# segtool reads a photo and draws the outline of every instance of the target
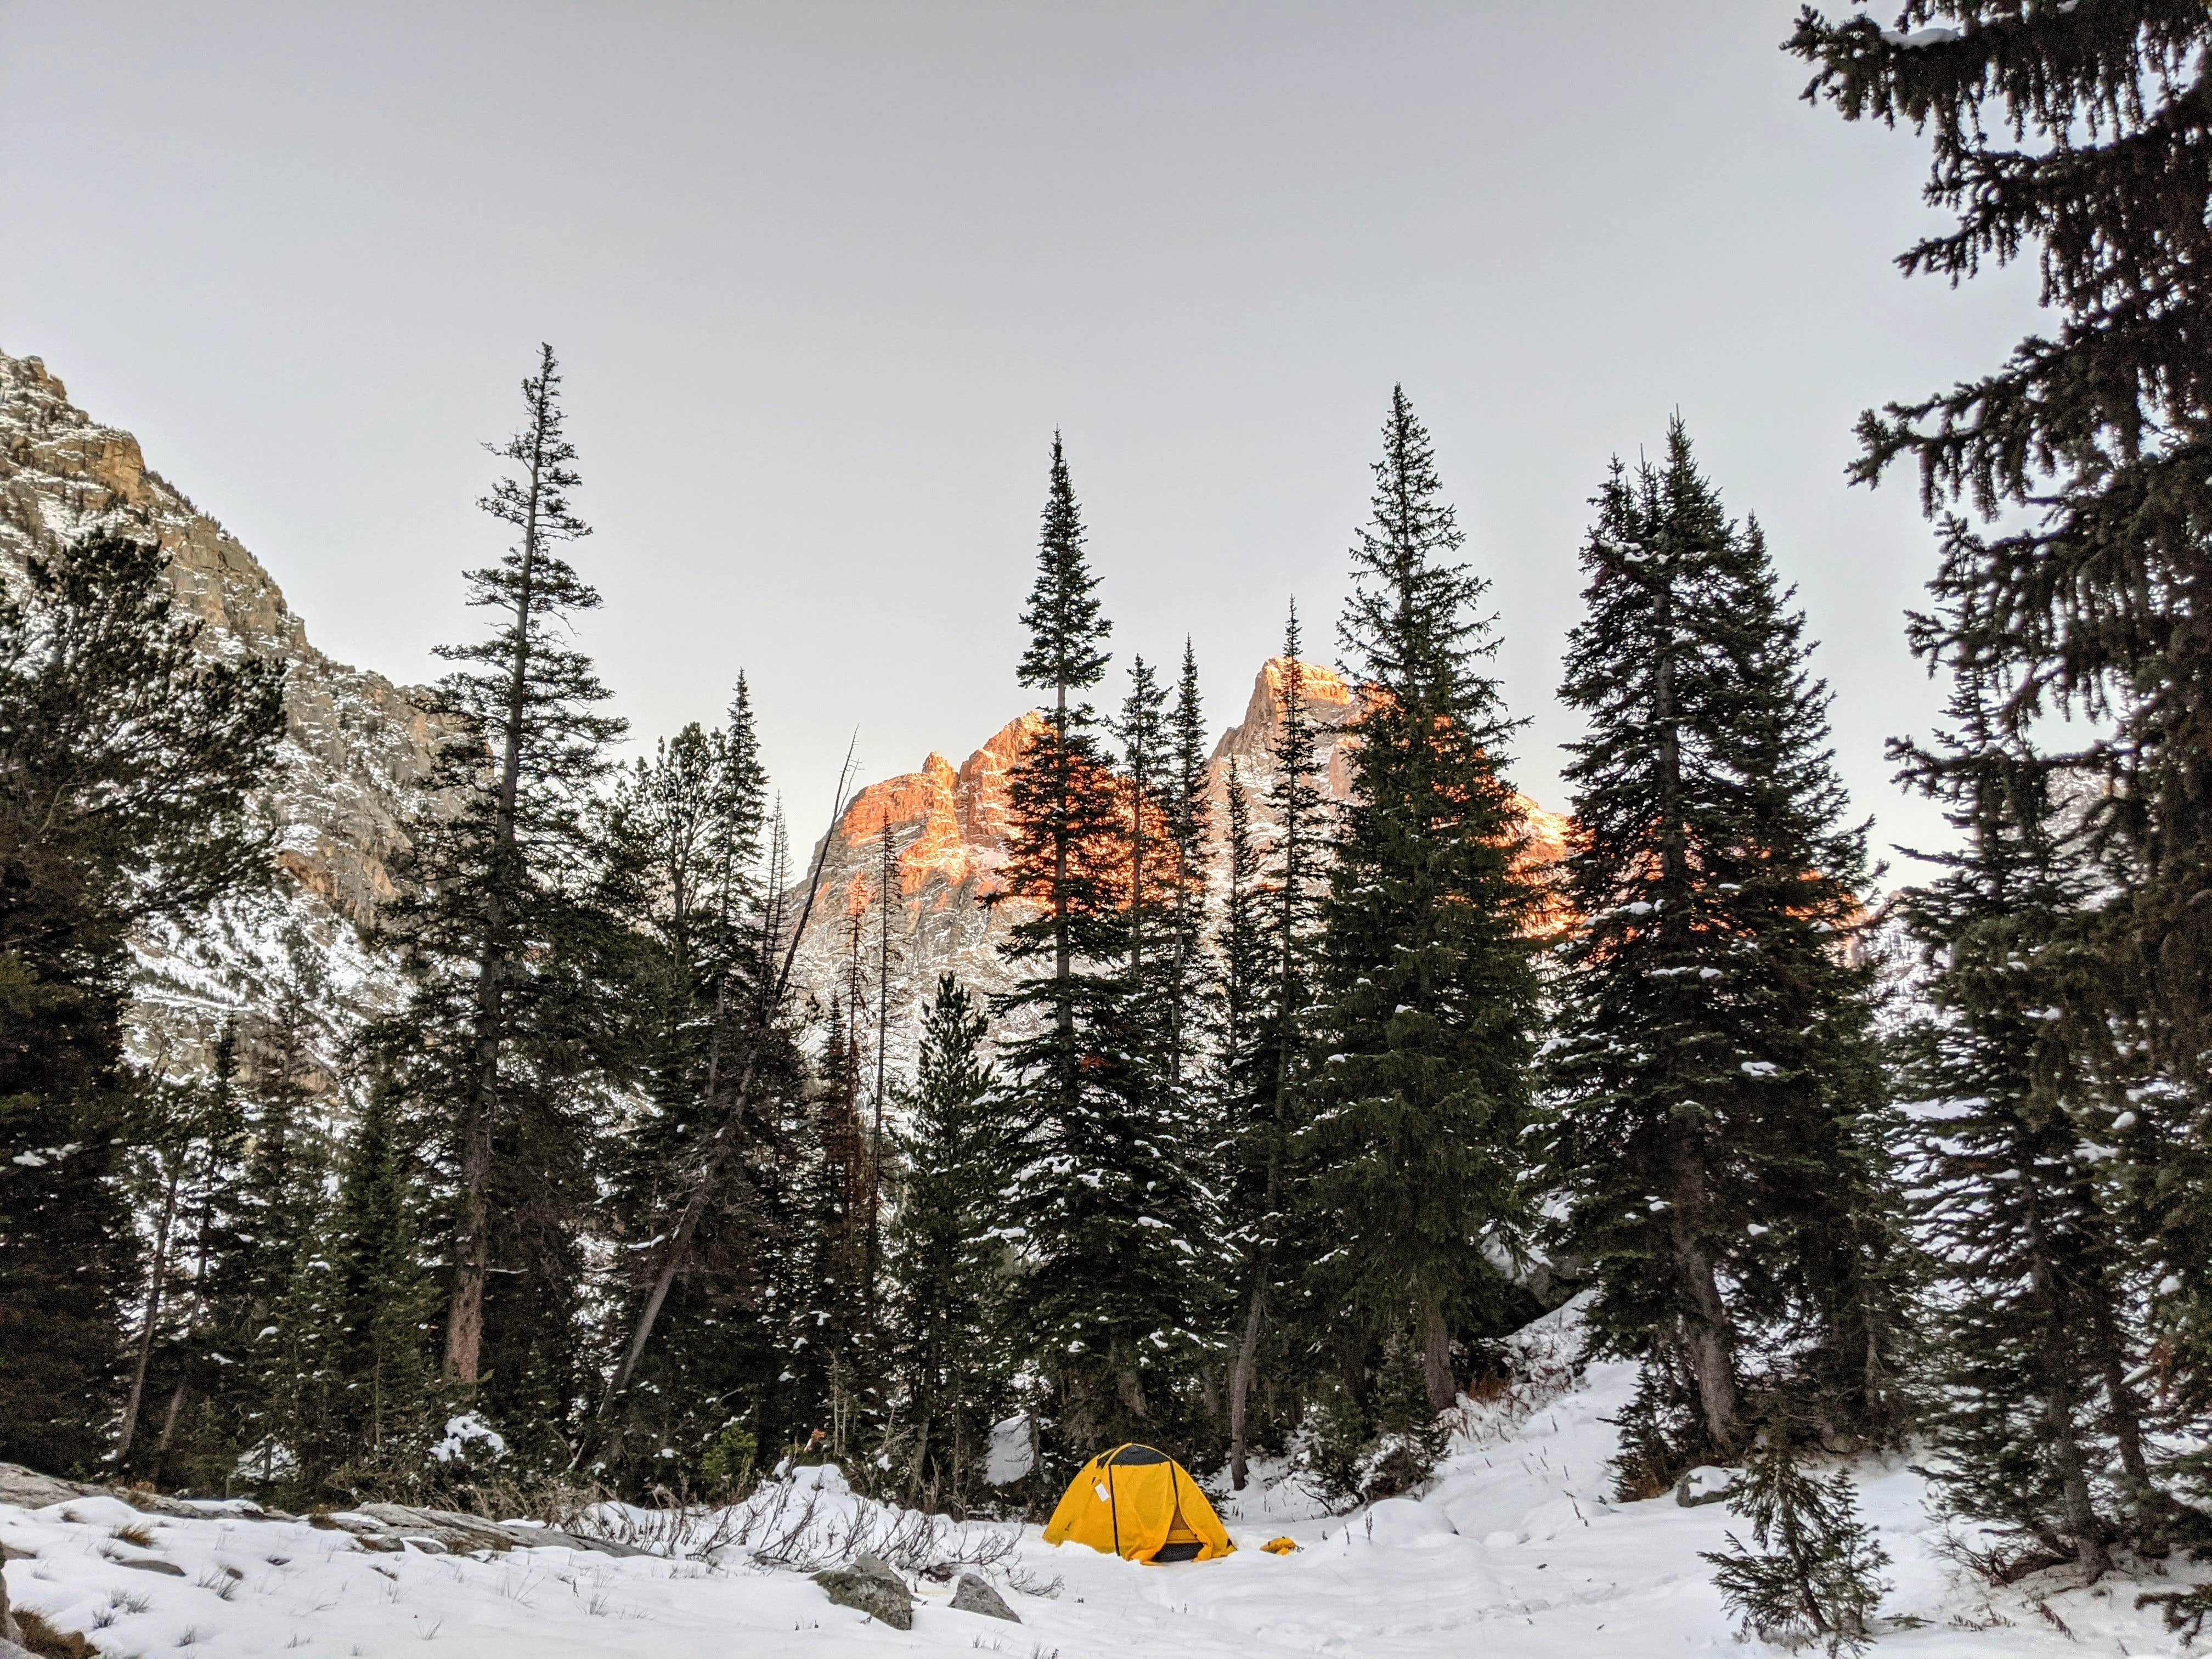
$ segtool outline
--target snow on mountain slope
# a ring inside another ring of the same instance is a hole
[[[1462,1431],[1431,1491],[1332,1517],[1281,1480],[1222,1503],[1240,1553],[1218,1562],[1155,1568],[1042,1542],[1036,1527],[1000,1528],[1012,1553],[987,1568],[1022,1619],[1020,1626],[951,1607],[949,1588],[921,1580],[913,1631],[902,1632],[831,1604],[800,1571],[764,1568],[711,1514],[695,1522],[686,1551],[619,1559],[552,1547],[482,1556],[368,1553],[349,1535],[292,1521],[144,1516],[113,1498],[86,1498],[30,1511],[0,1505],[9,1599],[113,1656],[301,1654],[392,1659],[430,1650],[490,1659],[646,1659],[998,1653],[1020,1659],[1273,1659],[1277,1656],[1515,1659],[1769,1652],[1761,1643],[1740,1644],[1698,1553],[1718,1547],[1733,1522],[1725,1507],[1613,1502],[1605,1468],[1634,1368],[1606,1363],[1574,1375],[1572,1304],[1531,1325],[1520,1341],[1534,1379],[1504,1401],[1462,1405]],[[2084,1589],[2044,1578],[1999,1590],[1958,1580],[1924,1508],[1925,1482],[1897,1462],[1860,1468],[1862,1504],[1894,1559],[1876,1653],[1887,1659],[2012,1659],[2039,1655],[2167,1656],[2181,1650],[2133,1600],[2144,1585],[2120,1578]],[[795,1496],[816,1503],[818,1538],[830,1545],[885,1510],[853,1498],[834,1471],[803,1470]],[[1279,1534],[1300,1542],[1296,1554],[1271,1556],[1255,1546]]]
[[[329,659],[309,641],[305,624],[263,565],[218,522],[147,465],[137,440],[79,410],[40,359],[0,355],[0,584],[12,580],[28,558],[98,529],[157,538],[179,608],[202,623],[201,649],[216,657],[257,656],[284,663],[286,729],[276,773],[260,803],[277,829],[277,886],[267,897],[232,907],[204,937],[141,939],[131,1035],[141,1058],[173,1073],[204,1069],[226,1016],[268,1003],[268,986],[291,957],[329,981],[325,1007],[364,995],[373,1002],[380,988],[353,932],[393,890],[389,864],[405,842],[402,823],[418,805],[444,726],[422,707],[419,693]]]

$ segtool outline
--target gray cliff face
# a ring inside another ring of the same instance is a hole
[[[79,410],[40,360],[0,355],[0,582],[17,578],[28,556],[98,527],[135,529],[159,538],[179,606],[204,623],[201,648],[216,655],[250,654],[285,662],[287,728],[276,776],[260,803],[280,828],[274,897],[228,909],[202,938],[141,940],[136,1045],[143,1058],[174,1071],[204,1063],[213,1034],[230,1011],[252,1006],[289,957],[326,977],[340,1000],[375,994],[375,975],[360,951],[353,925],[368,922],[393,890],[390,861],[405,843],[401,823],[420,798],[441,732],[411,692],[375,674],[335,663],[313,647],[274,580],[246,548],[145,463],[137,440]]]

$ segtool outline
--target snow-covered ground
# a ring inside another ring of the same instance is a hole
[[[31,1512],[0,1505],[9,1597],[113,1656],[415,1656],[423,1646],[488,1659],[636,1656],[641,1659],[994,1652],[1018,1659],[1319,1655],[1511,1659],[1767,1651],[1739,1641],[1698,1552],[1718,1547],[1732,1521],[1724,1505],[1611,1502],[1606,1465],[1633,1370],[1607,1364],[1571,1376],[1571,1314],[1563,1310],[1518,1338],[1534,1379],[1506,1399],[1463,1407],[1464,1427],[1431,1491],[1328,1516],[1289,1482],[1261,1480],[1220,1507],[1241,1551],[1222,1561],[1155,1568],[1040,1541],[1037,1528],[973,1527],[942,1540],[977,1558],[1021,1617],[1019,1626],[951,1607],[951,1586],[921,1579],[913,1630],[902,1632],[832,1604],[797,1566],[763,1567],[755,1552],[811,1504],[805,1548],[850,1548],[856,1531],[878,1541],[900,1516],[852,1498],[834,1471],[805,1471],[779,1518],[757,1516],[750,1542],[734,1543],[728,1516],[702,1517],[671,1555],[611,1558],[555,1547],[491,1555],[369,1553],[346,1534],[216,1512],[196,1520],[147,1516],[108,1497],[82,1498]],[[1963,1578],[1942,1553],[1942,1528],[1925,1513],[1923,1480],[1899,1463],[1860,1469],[1862,1506],[1893,1559],[1878,1653],[1890,1659],[1996,1659],[2041,1654],[2149,1656],[2184,1650],[2132,1601],[2145,1584],[2118,1578],[2084,1590],[2046,1577],[2000,1590]],[[1280,1534],[1302,1547],[1279,1557],[1256,1547]],[[152,1559],[182,1570],[175,1577],[129,1565]]]

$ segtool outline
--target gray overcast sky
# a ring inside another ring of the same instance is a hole
[[[1194,636],[1217,726],[1236,717],[1295,593],[1314,646],[1328,641],[1391,382],[1407,385],[1502,616],[1508,696],[1528,716],[1516,776],[1549,805],[1571,720],[1554,701],[1563,637],[1578,607],[1577,544],[1608,455],[1656,443],[1678,406],[1735,511],[1756,511],[1821,641],[1843,769],[1883,842],[1938,835],[1932,815],[1889,787],[1883,738],[1925,726],[1936,701],[1899,636],[1933,556],[1907,479],[1871,493],[1843,484],[1856,412],[1990,363],[2033,321],[2033,287],[2010,274],[1960,293],[1898,277],[1890,258],[1926,225],[1919,144],[1802,105],[1788,0],[1306,4],[118,4],[0,3],[0,347],[43,356],[83,407],[139,434],[152,461],[260,555],[330,653],[410,680],[432,675],[431,645],[471,634],[458,571],[496,550],[496,526],[473,510],[540,338],[561,352],[593,536],[577,559],[607,600],[581,633],[641,736],[717,716],[737,670],[749,671],[796,832],[817,831],[851,729],[868,779],[967,751],[1027,703],[1012,675],[1052,428],[1064,428],[1118,651],[1170,660]]]

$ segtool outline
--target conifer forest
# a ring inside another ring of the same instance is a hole
[[[1218,758],[1193,618],[1173,638],[1133,641],[1106,607],[1117,548],[1094,527],[1083,431],[1034,432],[1034,532],[971,608],[1019,620],[1019,657],[973,667],[1015,685],[990,867],[941,908],[979,945],[925,960],[907,908],[933,848],[845,762],[831,831],[770,773],[764,680],[731,664],[726,705],[667,732],[622,720],[590,648],[607,568],[562,356],[519,340],[507,426],[476,459],[481,532],[451,562],[468,619],[404,714],[428,757],[389,844],[389,880],[311,949],[277,923],[307,856],[282,813],[302,671],[219,634],[171,576],[176,538],[120,497],[40,520],[0,556],[0,1465],[94,1488],[326,1517],[389,1504],[477,1517],[734,1514],[804,1476],[929,1526],[1042,1523],[1092,1456],[1127,1442],[1166,1449],[1258,1543],[1258,1494],[1289,1482],[1325,1517],[1395,1514],[1455,1479],[1473,1415],[1528,1387],[1526,1332],[1571,1316],[1565,1368],[1626,1368],[1595,1492],[1624,1508],[1724,1480],[1729,1509],[1691,1574],[1753,1643],[1849,1652],[1919,1634],[1881,1611],[1899,1576],[1850,1472],[1911,1468],[1963,1583],[2063,1584],[2140,1615],[2177,1652],[2212,1620],[2212,12],[2181,0],[1915,0],[1893,24],[1807,8],[1783,32],[1813,121],[1910,137],[1925,233],[1890,253],[1905,279],[1966,293],[2016,267],[2039,284],[2043,324],[1961,379],[1937,368],[1862,417],[1837,489],[1917,491],[1925,598],[1898,626],[1943,699],[1937,725],[1893,734],[1887,763],[1949,834],[1893,853],[1838,770],[1822,619],[1697,417],[1658,409],[1589,473],[1580,544],[1528,550],[1580,599],[1550,684],[1508,686],[1498,562],[1415,366],[1374,377],[1365,519],[1344,535],[1341,588],[1282,607],[1265,731]],[[144,1013],[147,967],[262,930],[251,988],[189,1033]],[[1536,696],[1571,716],[1554,821],[1521,787]],[[0,1632],[38,1589],[10,1557]]]

